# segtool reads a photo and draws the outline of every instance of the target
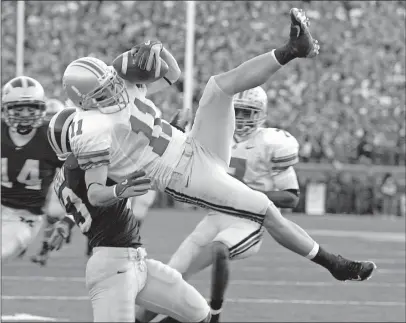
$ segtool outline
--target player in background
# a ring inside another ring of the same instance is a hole
[[[129,197],[140,196],[146,193],[151,187],[150,179],[144,178],[145,172],[135,172],[117,184],[108,178],[108,184],[112,185],[116,196],[109,201],[109,205],[95,207],[89,203],[84,170],[80,169],[77,159],[70,152],[70,141],[66,129],[71,126],[75,109],[69,108],[55,115],[50,123],[48,139],[60,159],[67,159],[56,177],[54,187],[67,215],[55,225],[55,230],[49,241],[50,249],[59,249],[75,223],[89,240],[94,252],[86,265],[86,282],[93,308],[93,317],[95,322],[135,322],[136,304],[184,322],[208,322],[210,318],[210,309],[206,301],[195,288],[185,282],[177,271],[160,262],[146,257],[146,252],[141,243],[139,220],[137,221],[132,211]]]
[[[51,187],[47,195],[45,210],[43,236],[41,247],[37,254],[31,257],[31,261],[40,265],[45,266],[49,257],[47,241],[49,240],[54,224],[64,216],[64,212],[53,189]],[[55,114],[61,111],[65,108],[64,104],[60,101],[56,99],[45,99],[46,107],[46,112],[45,119],[48,123]],[[66,239],[66,243],[69,243],[71,239],[71,235]]]
[[[299,145],[296,139],[287,132],[279,129],[262,127],[267,115],[267,94],[260,86],[235,95],[233,99],[236,119],[235,124],[235,129],[229,173],[253,189],[263,192],[279,208],[295,208],[299,200],[299,187],[296,173],[293,167],[299,160],[298,155]],[[193,232],[185,239],[167,264],[180,272],[185,280],[208,266],[213,265],[212,270],[211,299],[210,303],[212,316],[211,323],[218,322],[223,304],[224,296],[229,280],[229,261],[248,258],[258,252],[262,243],[263,233],[263,227],[258,223],[245,219],[212,211],[200,221]],[[152,320],[155,316],[144,311],[139,313],[148,320]]]
[[[233,106],[233,95],[263,84],[284,65],[296,58],[313,57],[318,54],[319,46],[309,33],[308,20],[301,10],[294,8],[290,12],[291,24],[289,40],[285,45],[251,59],[230,71],[210,77],[202,96],[190,134],[186,135],[155,116],[155,113],[147,103],[139,98],[137,92],[131,92],[121,79],[100,60],[86,57],[75,60],[66,68],[63,78],[63,86],[69,98],[80,108],[73,121],[70,130],[72,151],[77,158],[81,168],[86,171],[86,182],[90,204],[97,206],[103,206],[114,197],[115,192],[106,182],[108,177],[118,182],[136,170],[143,170],[152,181],[154,188],[164,191],[179,201],[193,204],[257,222],[281,245],[325,268],[338,280],[365,280],[371,277],[376,264],[369,261],[352,261],[326,251],[295,223],[283,217],[278,209],[264,193],[254,190],[226,173],[231,157],[231,149],[235,125],[235,112]],[[149,41],[136,47],[131,61],[141,69],[150,70],[160,62],[162,43]],[[159,76],[160,70],[156,69],[154,75]]]
[[[47,132],[48,122],[44,120],[46,113],[46,107],[44,90],[41,84],[35,79],[25,76],[19,76],[6,83],[3,88],[2,96],[1,145],[2,154],[1,201],[2,225],[2,253],[1,258],[4,262],[24,253],[41,228],[44,213],[51,213],[55,210],[46,207],[47,195],[56,170],[61,164],[47,141]]]

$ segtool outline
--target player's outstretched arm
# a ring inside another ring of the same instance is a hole
[[[167,72],[164,77],[152,83],[147,85],[148,91],[148,95],[158,92],[178,81],[181,74],[181,70],[176,60],[173,55],[169,51],[169,50],[163,47],[160,57],[167,63],[169,68]]]
[[[116,202],[120,199],[143,195],[147,193],[151,188],[151,181],[147,178],[142,178],[145,176],[145,172],[138,171],[132,174],[114,186],[106,186],[108,170],[107,164],[99,167],[93,168],[86,170],[85,177],[86,184],[89,203],[97,207],[110,205]]]
[[[261,55],[253,58],[245,62],[236,68],[227,72],[214,76],[219,87],[227,94],[232,95],[259,86],[263,84],[284,65],[295,58],[302,57],[313,57],[317,55],[319,50],[318,42],[312,38],[309,29],[309,22],[303,11],[295,8],[290,10],[291,24],[290,37],[288,42],[283,46]]]

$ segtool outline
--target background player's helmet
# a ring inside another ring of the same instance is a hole
[[[76,112],[76,108],[65,108],[54,115],[51,119],[48,128],[47,134],[49,143],[60,160],[65,160],[69,156],[71,152],[71,148],[68,135],[71,124]]]
[[[235,111],[236,119],[236,123],[235,134],[240,136],[244,136],[249,134],[262,125],[266,119],[267,111],[267,95],[265,91],[260,87],[256,87],[246,91],[235,94],[233,98],[233,102]]]
[[[46,117],[47,119],[51,119],[53,115],[54,115],[59,112],[65,108],[64,104],[60,101],[56,99],[50,99],[46,100]]]
[[[43,122],[46,113],[45,96],[43,86],[36,80],[26,76],[19,76],[6,83],[3,88],[2,99],[2,112],[4,120],[9,127],[21,134],[29,134],[33,129],[41,126]]]
[[[84,57],[74,61],[68,65],[63,76],[63,87],[69,99],[78,107],[84,110],[98,109],[103,113],[112,113],[117,112],[125,108],[129,101],[129,97],[123,81],[117,74],[113,67],[108,66],[102,61],[96,58],[90,57]]]

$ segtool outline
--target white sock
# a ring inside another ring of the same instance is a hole
[[[211,308],[210,307],[211,314],[214,315],[220,314],[222,310],[222,308],[218,309],[219,310],[215,310]]]
[[[312,249],[306,257],[306,258],[311,260],[312,259],[316,256],[319,250],[319,246],[318,243],[315,242],[313,247]]]

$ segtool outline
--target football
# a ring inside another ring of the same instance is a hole
[[[139,68],[135,60],[130,51],[128,51],[115,58],[112,65],[117,72],[120,77],[124,79],[133,83],[151,83],[163,77],[167,73],[169,68],[166,62],[161,58],[161,70],[159,76],[155,78],[155,63],[150,71],[142,70]]]

